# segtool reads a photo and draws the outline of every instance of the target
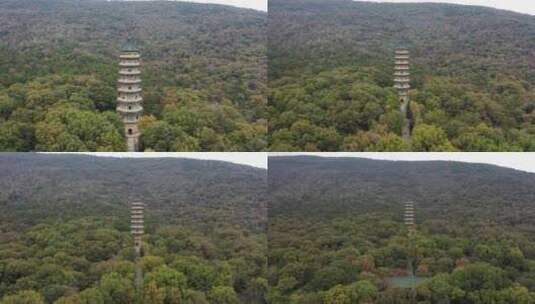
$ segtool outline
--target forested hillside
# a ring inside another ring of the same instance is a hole
[[[0,303],[264,303],[264,294],[267,288],[266,274],[266,170],[223,162],[165,158],[149,159],[113,158],[67,155],[5,154],[0,156],[0,189]],[[129,203],[132,199],[146,203],[145,219],[144,256],[139,261],[144,273],[144,295],[134,289],[135,257],[129,223]]]
[[[0,150],[9,151],[124,151],[123,129],[115,111],[116,87],[119,50],[129,37],[136,43],[142,54],[145,115],[142,120],[142,145],[145,150],[167,151],[262,150],[266,145],[266,37],[267,13],[225,6],[164,1],[42,0],[7,0],[0,3]]]
[[[419,151],[535,151],[535,20],[533,16],[481,7],[443,4],[408,4],[374,3],[345,0],[272,0],[270,4],[270,20],[268,33],[269,83],[270,91],[268,95],[270,117],[269,136],[271,151],[301,150],[398,151],[406,150]],[[412,143],[404,143],[400,138],[399,102],[392,82],[394,49],[400,46],[407,47],[411,51],[412,72],[411,110],[414,122]]]
[[[269,164],[270,221],[268,226],[270,303],[460,303],[533,303],[535,299],[535,193],[532,186],[535,181],[535,174],[487,165],[452,162],[397,162],[352,158],[270,157]],[[408,275],[407,260],[409,256],[413,257],[415,274],[425,281],[413,289],[392,286],[391,278]],[[407,201],[414,201],[417,227],[412,249],[403,220],[404,205]]]

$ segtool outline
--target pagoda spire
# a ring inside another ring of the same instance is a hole
[[[142,101],[143,103],[141,80],[141,74],[140,65],[141,67],[140,53],[135,44],[129,38],[121,49],[121,53],[119,57],[119,75],[117,87],[118,94],[117,101],[117,107],[116,109],[120,116],[124,126],[127,150],[129,152],[137,152],[139,149],[139,142],[140,132],[138,127],[138,123],[143,111]]]
[[[408,140],[410,139],[411,127],[411,123],[409,115],[409,95],[408,93],[410,89],[410,55],[408,49],[404,48],[398,48],[395,52],[395,61],[394,84],[394,88],[397,89],[400,102],[400,108],[402,124],[402,129],[401,134],[403,139]]]

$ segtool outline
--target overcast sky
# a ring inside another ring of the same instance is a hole
[[[338,153],[268,153],[273,156],[288,155],[292,156],[299,155],[310,155],[326,157],[357,157],[388,160],[411,161],[448,160],[475,163],[483,163],[496,165],[534,173],[535,173],[535,153],[465,153],[461,152],[457,153],[345,153],[342,152]]]
[[[182,0],[180,1],[190,2],[205,3],[209,3],[229,5],[246,8],[249,8],[258,10],[267,11],[267,1],[269,0]]]
[[[535,15],[535,0],[451,0],[431,1],[421,0],[423,1],[415,0],[395,0],[375,1],[363,0],[361,1],[378,2],[392,2],[403,3],[426,2],[449,3],[460,4],[485,6],[514,11],[527,14]]]
[[[91,153],[70,153],[73,154],[86,154],[95,156],[118,157],[152,158],[164,157],[187,158],[209,160],[217,160],[252,166],[260,168],[267,169],[267,153],[259,152],[255,153],[241,152],[210,152],[200,153],[192,152],[170,153],[131,153],[123,152],[113,153],[103,152]],[[46,153],[49,154],[68,154],[66,153]]]
[[[466,153],[462,152],[452,153],[358,153],[345,152],[305,153],[300,152],[296,153],[280,153],[274,152],[268,154],[271,156],[284,156],[307,155],[330,157],[358,157],[376,159],[408,161],[448,160],[475,163],[485,163],[535,173],[535,153]],[[253,153],[239,152],[213,152],[197,153],[193,152],[173,153],[128,153],[124,152],[114,153],[102,153],[79,153],[99,156],[118,157],[138,157],[143,158],[170,157],[214,160],[218,160],[247,165],[265,169],[268,167],[267,158],[268,153],[260,152]]]

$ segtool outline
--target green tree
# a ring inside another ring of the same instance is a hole
[[[459,288],[466,292],[488,289],[486,290],[499,290],[505,288],[509,283],[503,270],[497,267],[492,266],[486,263],[475,263],[454,271],[451,278],[454,286]]]
[[[53,303],[57,304],[104,304],[105,302],[104,297],[98,288],[88,288],[77,294],[60,298],[59,300]]]
[[[411,146],[414,151],[424,151],[428,152],[439,151],[454,151],[454,148],[448,139],[445,132],[441,128],[434,126],[424,124],[420,124],[414,129],[411,138]]]
[[[208,294],[208,300],[213,304],[236,304],[240,303],[240,302],[235,292],[232,287],[226,286],[217,286],[213,288],[212,288]]]
[[[12,121],[5,122],[0,122],[0,151],[32,151],[34,148],[35,135],[34,134],[34,128],[29,124]]]
[[[1,302],[3,304],[43,304],[45,303],[43,297],[37,292],[30,290],[24,290],[26,291],[21,291],[14,295],[9,295],[4,297]]]
[[[157,121],[142,130],[142,134],[141,141],[144,148],[148,148],[157,151],[196,151],[199,147],[196,139],[188,135],[179,127],[175,127],[164,121]]]
[[[157,269],[165,264],[165,260],[162,257],[158,256],[147,255],[143,257],[142,257],[140,261],[140,264],[144,272],[148,273],[153,271]]]
[[[425,294],[432,303],[448,303],[452,301],[457,300],[463,297],[465,293],[459,288],[455,286],[450,283],[450,276],[447,274],[439,274],[427,281],[424,285],[419,288],[419,292]]]
[[[125,304],[134,302],[134,292],[133,283],[129,280],[120,276],[118,273],[113,272],[103,276],[99,284],[99,289],[103,296],[105,304]]]
[[[152,304],[164,304],[165,296],[165,291],[162,289],[157,287],[156,283],[152,281],[147,284],[145,284],[145,286],[143,290],[144,294],[144,299],[143,303]]]
[[[352,304],[351,293],[348,289],[348,288],[342,285],[336,285],[330,289],[325,293],[324,300],[324,304]],[[354,302],[357,303],[359,302]]]
[[[70,105],[62,104],[58,104],[47,112],[45,119],[36,125],[36,149],[46,151],[117,151],[124,150],[124,141],[118,118],[115,114],[100,114],[77,109]]]
[[[168,304],[181,303],[181,301],[184,297],[184,294],[187,287],[187,280],[185,275],[169,267],[164,265],[157,268],[152,271],[145,276],[145,285],[152,288],[151,284],[155,285],[157,291],[163,292],[164,299],[163,297],[164,302]],[[154,299],[157,300],[157,297]]]
[[[351,297],[352,303],[368,303],[373,302],[376,298],[378,293],[378,289],[374,284],[369,281],[365,280],[361,280],[353,284],[348,287],[351,293]]]

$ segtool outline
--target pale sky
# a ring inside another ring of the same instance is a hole
[[[205,152],[201,153],[191,152],[169,153],[134,153],[120,152],[116,153],[106,152],[98,152],[96,153],[45,153],[48,154],[84,154],[97,156],[118,157],[149,158],[167,157],[199,159],[204,160],[217,160],[252,166],[260,168],[267,169],[268,165],[267,156],[292,156],[303,155],[329,157],[356,157],[387,160],[410,161],[421,161],[444,160],[474,163],[481,163],[490,164],[535,173],[535,152],[513,153],[468,153],[464,152],[446,153],[409,152],[376,153],[368,152],[364,153],[356,152],[334,152],[312,153],[299,152],[295,153],[283,152],[273,152],[269,153],[261,152]]]
[[[528,172],[535,173],[535,153],[528,152],[522,153],[471,153],[463,152],[447,153],[407,152],[403,153],[399,152],[393,153],[368,153],[334,152],[332,153],[269,153],[270,156],[290,156],[303,155],[329,157],[359,157],[363,158],[387,160],[408,161],[421,161],[442,160],[490,164],[519,170]]]
[[[191,152],[169,153],[161,152],[163,153],[149,152],[139,153],[117,152],[98,152],[94,153],[88,152],[83,152],[79,153],[44,153],[47,154],[82,154],[96,156],[115,157],[146,158],[160,158],[164,157],[175,158],[184,158],[206,160],[216,160],[251,166],[264,169],[267,169],[267,153],[263,152],[249,153],[251,152]]]
[[[268,7],[268,0],[180,0],[185,2],[208,3],[228,5],[245,8],[249,8],[263,11],[267,11]]]
[[[535,0],[442,0],[438,1],[434,0],[430,1],[424,0],[391,0],[377,1],[363,0],[361,1],[376,2],[385,2],[408,3],[422,2],[445,3],[461,4],[470,5],[475,5],[491,7],[519,12],[521,13],[535,15]]]

